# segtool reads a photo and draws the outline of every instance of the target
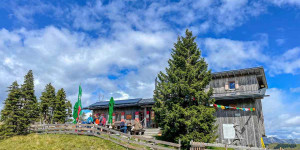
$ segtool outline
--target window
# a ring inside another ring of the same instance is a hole
[[[235,83],[236,82],[232,81],[230,82],[229,83],[229,89],[234,90],[235,88]]]

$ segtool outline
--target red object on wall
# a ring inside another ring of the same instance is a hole
[[[139,111],[135,112],[135,119],[139,119],[139,112],[137,112]]]
[[[149,121],[149,113],[151,112],[147,111],[146,118],[147,121]]]
[[[121,112],[121,119],[124,119],[125,113],[126,112]]]
[[[113,113],[113,124],[115,121],[115,113]]]

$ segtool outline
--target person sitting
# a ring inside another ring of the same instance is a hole
[[[100,120],[97,118],[96,117],[95,124],[100,125]]]
[[[123,120],[125,119],[122,119],[120,125],[120,131],[124,133],[127,133],[127,125],[126,121]]]
[[[103,115],[103,118],[101,122],[102,126],[104,126],[105,128],[106,123],[106,119]]]
[[[99,116],[100,125],[103,126],[102,122],[103,120],[104,114],[101,114],[101,116]]]
[[[93,118],[93,122],[94,124],[97,118],[97,115],[95,113],[93,117],[92,120]]]
[[[92,115],[90,115],[87,120],[88,125],[89,124],[92,124],[94,121],[92,117]]]
[[[140,131],[142,128],[142,126],[138,118],[137,117],[134,121],[133,125],[132,130],[135,134],[136,131]]]

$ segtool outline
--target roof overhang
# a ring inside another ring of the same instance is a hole
[[[216,100],[227,100],[244,99],[261,99],[265,97],[266,88],[265,88],[258,90],[254,91],[240,92],[224,93],[213,94],[212,98],[214,98]]]
[[[115,100],[115,103],[114,108],[132,107],[135,107],[147,105],[153,105],[154,103],[154,102],[153,98],[144,99],[140,98],[135,98],[137,99],[120,100]],[[84,109],[88,109],[92,110],[97,109],[104,109],[108,108],[109,104],[108,105],[108,101],[103,101],[101,102],[97,102],[87,107],[82,108]]]
[[[249,75],[258,75],[256,76],[261,77],[262,81],[265,86],[265,88],[268,88],[267,82],[265,74],[264,69],[263,67],[256,67],[252,68],[248,68],[244,69],[234,70],[219,72],[212,73],[212,78],[215,79],[224,78],[235,77]]]

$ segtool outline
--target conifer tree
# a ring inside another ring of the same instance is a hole
[[[23,106],[23,110],[26,120],[25,118],[25,123],[29,125],[31,123],[33,123],[38,120],[37,119],[39,114],[38,105],[37,99],[34,93],[34,79],[32,70],[29,70],[27,74],[25,75],[24,79],[24,83],[21,87],[22,97]]]
[[[56,102],[55,89],[51,84],[50,82],[49,84],[47,84],[40,98],[41,102],[40,103],[40,108],[41,118],[44,124],[45,123],[52,123],[53,119],[53,114],[55,107]]]
[[[212,94],[212,89],[205,91],[205,89],[211,80],[211,71],[207,69],[209,68],[203,57],[201,57],[201,52],[196,43],[195,38],[190,31],[186,30],[186,37],[178,37],[177,43],[175,43],[171,53],[171,59],[167,60],[169,65],[166,69],[166,73],[161,72],[157,75],[159,80],[156,88],[154,92],[154,97],[155,103],[154,107],[155,115],[155,120],[162,129],[162,138],[169,141],[174,142],[181,140],[184,148],[188,148],[190,140],[205,142],[214,142],[217,136],[215,135],[216,129],[215,123],[214,108],[208,107],[209,105],[214,103],[214,100],[210,98]]]
[[[65,123],[67,117],[66,104],[67,100],[66,99],[66,94],[63,88],[59,90],[58,90],[56,98],[56,104],[53,117],[54,122]]]
[[[66,107],[67,115],[66,120],[67,118],[67,122],[72,122],[73,120],[73,118],[69,118],[73,116],[72,113],[72,106],[71,102],[67,100],[66,103]]]
[[[23,121],[24,121],[24,117],[21,108],[22,107],[21,100],[21,92],[18,84],[16,80],[15,82],[11,83],[13,84],[9,87],[9,93],[7,98],[4,103],[5,104],[3,109],[1,111],[1,122],[3,123],[0,128],[0,136],[1,138],[5,138],[11,136],[19,134],[23,134],[27,126]]]

